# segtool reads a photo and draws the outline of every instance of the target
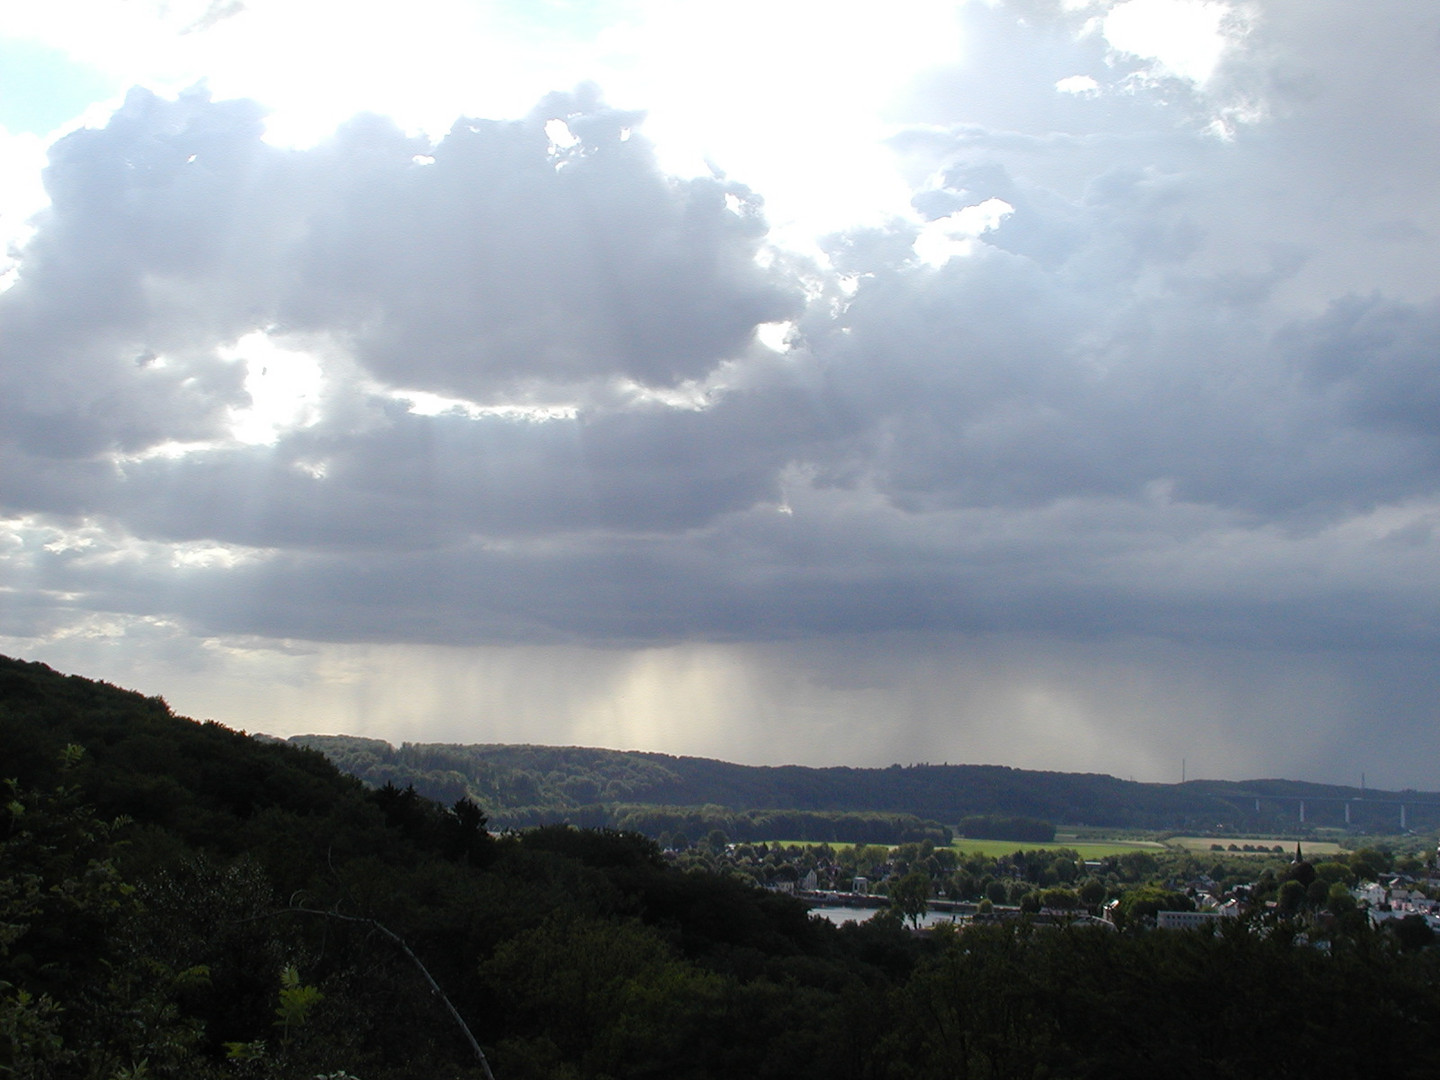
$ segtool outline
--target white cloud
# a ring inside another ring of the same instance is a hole
[[[1087,75],[1072,75],[1058,80],[1055,84],[1055,89],[1059,92],[1079,96],[1087,96],[1097,94],[1101,88],[1095,79]]]
[[[990,198],[981,203],[965,207],[941,218],[927,222],[920,231],[914,242],[915,253],[921,261],[933,267],[938,267],[955,257],[962,257],[973,252],[975,240],[983,234],[998,228],[1002,221],[1013,212],[1014,208],[1002,199]]]
[[[1109,44],[1117,50],[1157,62],[1163,72],[1201,85],[1210,79],[1226,50],[1227,42],[1224,28],[1232,10],[1227,4],[1205,0],[1126,0],[1111,9],[1103,18],[1103,33]]]
[[[42,138],[32,134],[12,134],[0,127],[0,292],[12,285],[16,278],[16,254],[33,233],[32,217],[47,204],[47,200],[40,179],[45,157],[45,147]]]
[[[273,445],[283,433],[314,425],[318,421],[323,375],[320,363],[307,352],[284,348],[262,331],[254,331],[220,352],[222,358],[243,364],[246,370],[244,388],[250,400],[247,406],[232,411],[231,430],[234,437],[243,443]]]

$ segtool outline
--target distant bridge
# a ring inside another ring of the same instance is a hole
[[[1298,805],[1298,819],[1301,824],[1306,822],[1307,804],[1343,805],[1344,819],[1347,825],[1352,824],[1352,807],[1359,806],[1369,807],[1374,806],[1398,808],[1398,823],[1401,830],[1408,829],[1408,814],[1411,809],[1423,808],[1440,812],[1440,803],[1418,799],[1373,798],[1368,796],[1316,796],[1262,795],[1254,797],[1256,814],[1261,813],[1261,802],[1282,803],[1293,803]]]

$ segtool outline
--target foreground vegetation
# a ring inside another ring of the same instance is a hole
[[[555,826],[493,836],[473,802],[434,803],[396,785],[367,789],[316,754],[173,716],[162,701],[0,658],[0,758],[9,787],[0,808],[0,1078],[411,1078],[839,1077],[866,1080],[1121,1075],[1428,1076],[1440,1026],[1440,965],[1420,936],[1379,932],[1330,895],[1275,876],[1282,906],[1216,935],[1144,932],[1144,908],[1132,901],[1126,933],[1045,927],[1022,921],[924,937],[908,934],[895,915],[837,929],[723,864],[743,846],[700,841],[672,860],[639,834]],[[963,859],[923,840],[907,850],[906,877],[972,874]],[[1028,858],[1004,857],[1030,891],[1080,865],[1062,852]],[[1136,875],[1134,897],[1164,891],[1157,854],[1116,855],[1115,873]],[[1373,868],[1349,862],[1333,873],[1356,875]],[[792,855],[764,845],[772,866]]]

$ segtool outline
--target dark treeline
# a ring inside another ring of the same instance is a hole
[[[801,903],[721,874],[678,870],[638,833],[551,826],[495,837],[474,802],[439,804],[400,784],[369,789],[315,754],[174,716],[163,701],[0,658],[0,759],[8,790],[0,805],[0,1076],[62,1080],[485,1077],[499,1080],[754,1077],[883,1080],[1168,1074],[1185,1076],[1428,1077],[1440,1022],[1440,965],[1423,940],[1373,930],[1363,921],[1234,923],[1221,934],[1089,931],[1017,924],[922,936],[906,933],[896,915],[838,929],[811,917]]]
[[[783,840],[822,843],[896,844],[929,840],[937,844],[949,844],[953,838],[950,828],[906,814],[868,812],[772,810],[731,811],[723,807],[673,807],[642,804],[619,804],[584,808],[564,815],[564,820],[575,825],[633,831],[652,837],[683,835],[692,838],[706,837],[718,830],[733,842]],[[508,814],[507,821],[514,827],[527,827],[554,822],[554,812],[536,808],[528,812]]]
[[[885,768],[758,767],[647,752],[515,745],[390,744],[374,739],[314,735],[291,738],[291,743],[321,750],[344,771],[374,784],[414,785],[417,791],[444,802],[471,797],[500,825],[569,820],[612,823],[603,813],[620,804],[677,807],[723,807],[729,812],[796,810],[819,813],[895,813],[950,825],[971,816],[1013,818],[1099,827],[1250,832],[1297,831],[1303,801],[1306,826],[1348,826],[1356,831],[1389,834],[1399,831],[1402,806],[1407,828],[1440,828],[1440,794],[1376,791],[1282,780],[1192,781],[1182,784],[1139,783],[1102,775],[1048,772],[979,765],[896,765]]]
[[[863,808],[817,809],[734,807],[715,805],[663,805],[642,800],[657,790],[676,790],[677,775],[640,755],[607,751],[561,750],[527,759],[535,768],[495,763],[485,757],[488,748],[406,743],[397,749],[384,741],[346,736],[300,736],[288,742],[323,752],[338,768],[372,785],[412,787],[418,792],[442,803],[467,797],[483,807],[492,826],[519,829],[554,823],[639,832],[651,837],[682,835],[697,837],[719,830],[735,841],[788,840],[859,843],[951,842],[952,832],[945,825],[912,814]],[[557,766],[540,773],[539,766]]]
[[[1056,829],[1052,823],[1024,817],[1009,817],[998,815],[972,815],[959,820],[956,830],[960,836],[972,839],[991,839],[1014,840],[1048,843],[1055,839]]]

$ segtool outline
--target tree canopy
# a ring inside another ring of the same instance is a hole
[[[1440,955],[1410,922],[1387,934],[1339,918],[1323,952],[1310,944],[1321,925],[1305,905],[1258,926],[1236,920],[1221,933],[1140,931],[1150,903],[1177,904],[1162,888],[1135,891],[1125,934],[1019,922],[916,935],[894,917],[838,927],[812,917],[802,902],[730,875],[683,868],[637,832],[557,825],[492,835],[483,808],[463,794],[442,804],[397,781],[370,790],[315,753],[175,716],[162,701],[15,661],[0,661],[0,759],[7,775],[0,813],[0,1077],[69,1080],[359,1077],[368,1080],[439,1076],[505,1080],[724,1077],[925,1080],[955,1077],[1128,1075],[1157,1068],[1183,1075],[1427,1076],[1440,1025]],[[891,901],[914,923],[925,910],[940,863],[937,850],[921,841],[891,854],[909,861]],[[1064,855],[1017,852],[1011,864],[1058,880]],[[1071,890],[1026,884],[1038,899]]]

